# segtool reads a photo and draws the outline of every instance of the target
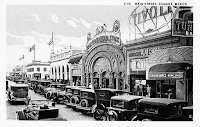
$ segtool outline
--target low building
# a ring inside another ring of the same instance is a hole
[[[77,70],[79,67],[75,69],[73,68],[76,68],[72,65],[70,64],[75,64],[75,63],[79,64],[79,61],[81,57],[81,54],[85,51],[83,50],[71,49],[70,47],[70,50],[55,54],[56,53],[51,53],[50,60],[50,79],[52,79],[54,81],[64,83],[71,83],[69,84],[73,85],[73,81],[76,82],[75,76],[79,76],[76,78],[81,80],[81,76]],[[78,60],[76,57],[78,54]],[[79,66],[81,65],[77,65],[75,66]]]
[[[49,62],[43,63],[45,62],[41,63],[41,61],[33,61],[33,62],[25,66],[26,68],[26,74],[28,78],[35,79],[49,79],[50,71],[50,64]]]

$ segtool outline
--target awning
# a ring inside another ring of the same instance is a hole
[[[191,64],[185,63],[167,63],[165,64],[159,64],[155,65],[150,68],[149,72],[172,72],[185,71],[191,68],[193,66]]]
[[[153,80],[160,79],[183,79],[184,77],[184,71],[191,72],[192,72],[192,68],[193,69],[191,64],[185,63],[167,63],[165,64],[158,64],[151,67],[149,71],[149,79],[155,79]],[[186,78],[188,77],[187,75]],[[192,77],[191,75],[190,77]]]
[[[80,56],[76,57],[70,58],[69,62],[67,62],[73,64],[74,63],[78,63],[82,57],[83,56]]]

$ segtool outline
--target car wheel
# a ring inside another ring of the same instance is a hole
[[[97,110],[96,109],[93,115],[94,119],[96,120],[100,120],[101,118],[101,113]]]
[[[108,117],[108,121],[116,121],[118,119],[118,115],[115,111],[111,110],[108,112],[108,116],[106,117]]]
[[[25,115],[23,111],[18,111],[17,114],[17,120],[26,120],[26,119]]]
[[[82,99],[80,103],[81,107],[88,107],[88,100],[84,99],[83,100]]]
[[[138,119],[137,115],[133,115],[130,120],[131,121],[137,121]]]

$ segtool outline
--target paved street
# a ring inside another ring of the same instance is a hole
[[[84,115],[79,112],[75,111],[70,108],[67,107],[63,104],[56,104],[56,108],[57,107],[59,108],[59,112],[61,116],[69,121],[75,121],[73,120],[84,121],[95,121],[93,117],[92,116]],[[6,103],[7,111],[7,120],[16,120],[17,117],[16,112],[18,110],[23,110],[25,106],[25,104],[23,103],[16,103],[12,105],[7,101]],[[46,99],[46,98],[38,94],[34,93],[34,91],[33,90],[29,90],[29,95],[31,95],[31,99],[35,99],[42,100]]]

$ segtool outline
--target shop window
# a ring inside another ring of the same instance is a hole
[[[37,71],[40,72],[40,68],[38,66]]]

